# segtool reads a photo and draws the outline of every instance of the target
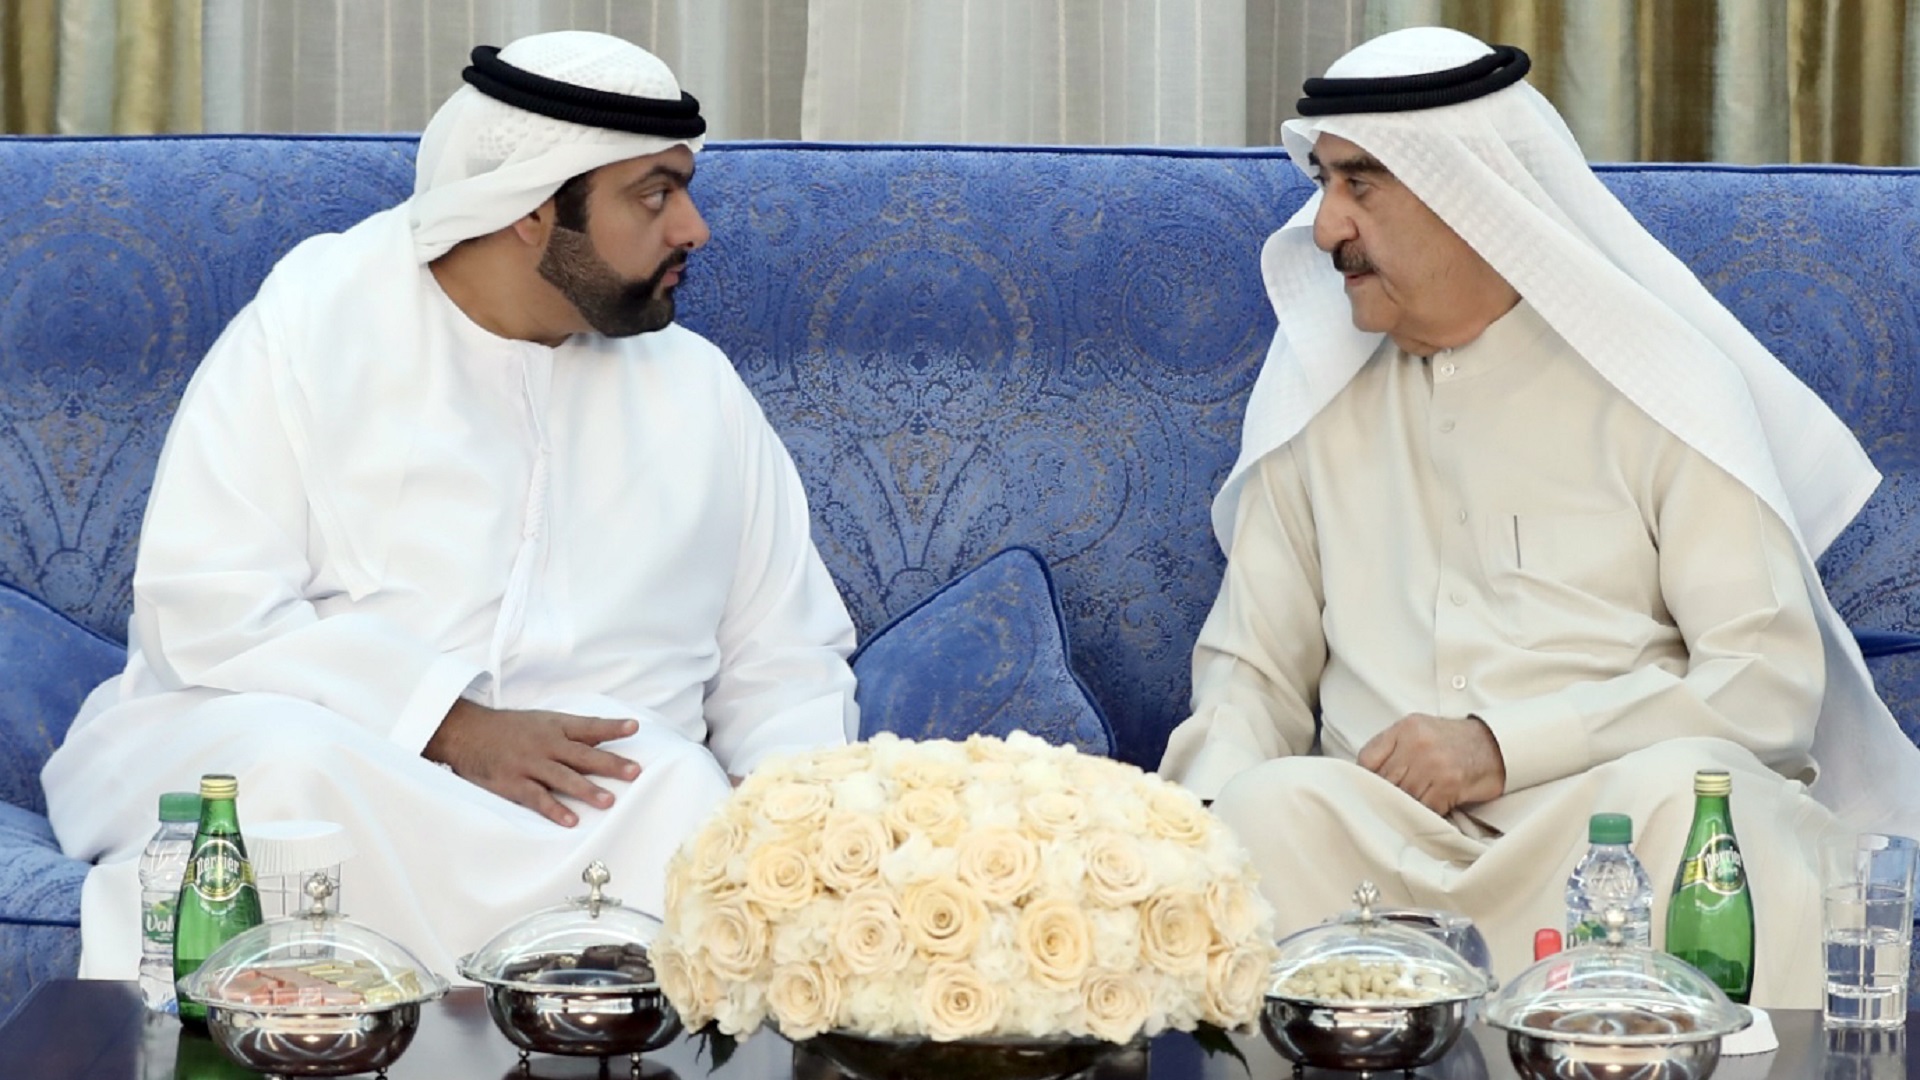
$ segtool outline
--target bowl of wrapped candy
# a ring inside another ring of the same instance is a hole
[[[680,1016],[662,993],[649,952],[663,925],[653,916],[626,906],[602,891],[610,880],[605,866],[595,861],[583,874],[589,894],[530,914],[507,927],[479,949],[458,961],[459,974],[484,986],[489,1013],[500,1032],[520,1050],[523,1063],[530,1053],[602,1057],[626,1055],[636,1058],[671,1041],[682,1029]]]
[[[307,886],[314,905],[306,914],[268,921],[234,936],[180,983],[181,993],[206,1006],[209,1035],[225,1054],[242,1066],[274,1076],[333,1076],[385,1071],[407,1049],[418,1027],[421,1005],[442,996],[449,986],[400,944],[325,909],[324,898],[330,887],[322,876]]]

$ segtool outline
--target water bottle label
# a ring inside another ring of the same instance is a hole
[[[1744,890],[1746,883],[1743,861],[1731,834],[1715,834],[1707,839],[1698,851],[1688,856],[1683,863],[1679,888],[1684,889],[1698,885],[1719,896],[1731,896]]]
[[[223,904],[233,901],[244,887],[253,887],[254,881],[251,866],[233,841],[224,837],[213,837],[202,843],[195,851],[185,871],[182,884],[206,903]]]
[[[142,932],[147,941],[171,946],[174,938],[177,898],[167,897],[142,907]]]

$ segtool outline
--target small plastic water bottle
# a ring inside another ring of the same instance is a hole
[[[191,792],[170,792],[159,797],[159,827],[142,853],[138,869],[141,891],[142,952],[139,968],[139,983],[146,1005],[155,1012],[176,1012],[173,946],[176,908],[183,875],[190,855],[200,810],[200,796]]]
[[[1652,948],[1653,892],[1649,876],[1631,850],[1632,826],[1628,815],[1613,813],[1592,814],[1589,825],[1589,850],[1573,870],[1566,887],[1566,944],[1568,948],[1604,942],[1608,934],[1602,917],[1609,906],[1620,908],[1628,916],[1621,935],[1625,945]]]

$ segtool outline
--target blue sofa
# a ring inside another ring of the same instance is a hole
[[[1208,526],[1208,502],[1235,456],[1240,415],[1274,325],[1256,267],[1261,241],[1309,196],[1309,186],[1280,152],[720,144],[704,153],[694,191],[714,230],[682,293],[683,320],[727,350],[792,449],[810,493],[818,543],[864,636],[1003,547],[1030,546],[1050,563],[1076,670],[1106,713],[1119,757],[1151,768],[1185,706],[1190,647],[1223,566]],[[0,585],[0,767],[0,1016],[36,982],[74,969],[82,866],[57,851],[37,775],[86,690],[120,666],[140,514],[171,412],[198,358],[279,255],[307,234],[344,227],[408,194],[414,143],[409,137],[0,139]],[[1852,423],[1889,480],[1821,565],[1837,605],[1858,627],[1894,631],[1918,624],[1916,347],[1920,345],[1920,174],[1905,170],[1616,166],[1605,180],[1780,355]],[[1920,731],[1920,653],[1876,659],[1883,688],[1911,735]]]

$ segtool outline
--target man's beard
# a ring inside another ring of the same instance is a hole
[[[608,337],[619,338],[661,330],[672,322],[675,310],[671,287],[663,292],[659,286],[667,273],[685,266],[688,256],[682,251],[668,257],[650,277],[636,281],[623,278],[599,256],[584,232],[557,226],[553,231],[537,270],[567,298],[596,332]]]

